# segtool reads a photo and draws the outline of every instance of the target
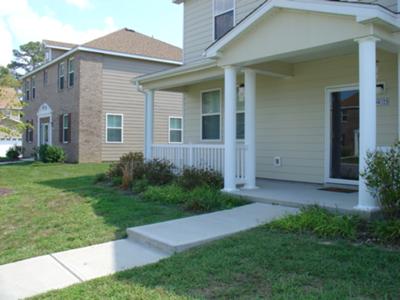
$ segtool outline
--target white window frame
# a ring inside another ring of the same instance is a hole
[[[105,127],[106,143],[109,144],[123,144],[124,142],[124,118],[123,114],[115,113],[106,113],[106,129]],[[119,142],[112,141],[108,141],[108,129],[121,129],[121,141]],[[121,127],[109,127],[108,124],[108,116],[120,116],[121,118]]]
[[[67,60],[68,73],[67,71],[68,75],[68,88],[72,88],[75,84],[75,64],[74,67],[74,71],[73,69],[71,73],[71,69],[70,66],[71,62],[73,65],[75,61],[74,57],[72,57]],[[72,86],[70,83],[70,74],[73,74],[74,78],[74,83]]]
[[[36,99],[36,76],[32,76],[31,83],[31,96],[32,100]]]
[[[233,0],[233,8],[219,13],[217,15],[215,12],[215,1],[217,0],[213,0],[212,3],[213,21],[212,20],[213,25],[212,36],[212,41],[216,41],[215,32],[215,18],[232,10],[233,10],[233,27],[237,26],[236,25],[236,0]]]
[[[59,92],[64,90],[66,86],[65,85],[66,81],[65,80],[65,62],[62,62],[58,64],[58,77],[57,83]],[[61,76],[63,79],[63,88],[61,88],[61,83],[60,85],[61,80]],[[63,71],[62,74],[63,75],[60,75],[61,67]]]
[[[222,93],[222,89],[220,88],[216,88],[214,89],[202,90],[200,93],[200,140],[203,142],[221,142],[222,140]],[[212,116],[214,115],[218,115],[220,116],[219,121],[219,139],[203,139],[203,116]],[[203,94],[204,94],[208,92],[215,92],[213,91],[217,91],[219,92],[220,112],[218,113],[209,113],[203,114]]]
[[[30,84],[30,80],[26,80],[25,83],[25,99],[26,101],[30,101],[31,99]]]
[[[44,69],[43,72],[43,87],[47,86],[48,84],[48,69]]]
[[[62,138],[63,144],[68,144],[69,142],[70,141],[66,140],[65,130],[69,130],[71,125],[71,124],[68,123],[68,125],[66,128],[65,123],[65,119],[66,117],[69,122],[69,114],[63,114],[63,134],[62,132],[63,137]]]
[[[169,116],[168,123],[168,143],[171,144],[183,144],[183,117],[179,116]],[[171,130],[176,131],[180,131],[181,133],[181,141],[179,142],[172,142],[170,138],[171,136]],[[171,119],[180,119],[181,121],[181,128],[179,129],[171,128]]]

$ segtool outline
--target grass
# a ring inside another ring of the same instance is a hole
[[[189,214],[175,205],[164,205],[157,203],[141,201],[133,196],[109,187],[93,184],[96,174],[104,172],[108,169],[108,164],[83,164],[79,165],[63,164],[23,163],[16,165],[0,166],[0,187],[13,190],[11,195],[0,197],[0,264],[3,264],[35,256],[86,246],[126,237],[125,228],[187,216]]]
[[[400,253],[369,246],[356,246],[348,242],[342,241],[328,243],[312,236],[278,231],[266,226],[257,228],[188,252],[175,255],[156,264],[130,270],[39,296],[35,299],[184,299],[192,298],[203,299],[398,299],[400,292]]]

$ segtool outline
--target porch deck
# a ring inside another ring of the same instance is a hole
[[[358,192],[348,193],[327,191],[319,190],[322,188],[327,187],[321,184],[315,184],[283,181],[262,179],[257,179],[257,183],[258,189],[251,190],[241,189],[237,192],[233,192],[232,194],[242,196],[252,201],[294,207],[301,207],[314,205],[318,205],[333,211],[337,211],[343,213],[360,213],[360,211],[353,208],[358,204]],[[355,189],[355,187],[349,187],[346,189]]]

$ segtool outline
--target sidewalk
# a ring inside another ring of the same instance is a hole
[[[153,263],[168,257],[174,253],[182,251],[267,223],[286,214],[297,213],[298,209],[257,203],[252,204],[228,210],[165,222],[127,229],[129,238],[124,240],[119,240],[106,243],[57,253],[33,258],[0,266],[0,300],[19,299],[36,295],[50,290],[63,288],[68,286],[128,269]]]

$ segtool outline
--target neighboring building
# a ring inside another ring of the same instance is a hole
[[[7,128],[7,132],[0,131],[0,157],[5,157],[8,149],[16,145],[18,146],[22,146],[22,134],[19,133],[19,129],[18,127],[21,123],[21,117],[22,107],[19,99],[17,90],[13,88],[5,87],[0,87],[0,127]]]
[[[398,12],[399,1],[248,0],[174,0],[175,4],[184,4],[184,65],[171,70],[143,76],[136,79],[143,88],[149,90],[184,92],[184,144],[175,146],[146,144],[146,154],[155,157],[170,159],[179,165],[195,165],[220,170],[224,175],[225,191],[236,191],[240,182],[249,190],[256,188],[256,177],[278,180],[325,184],[359,185],[358,209],[370,211],[378,208],[377,202],[368,191],[363,178],[359,177],[359,172],[364,170],[367,151],[392,144],[399,139],[399,82],[400,16]],[[175,153],[185,153],[178,161]]]
[[[24,99],[28,104],[24,110],[24,120],[32,124],[33,129],[28,129],[24,136],[24,144],[25,156],[32,156],[35,148],[42,144],[50,144],[60,146],[66,151],[68,162],[95,162],[116,160],[125,153],[132,151],[143,151],[144,139],[144,94],[137,91],[131,79],[139,75],[168,69],[181,65],[181,49],[171,45],[128,29],[123,29],[81,45],[77,45],[44,40],[47,62],[43,65],[23,77]],[[169,143],[169,119],[173,117],[181,118],[182,108],[182,94],[161,92],[155,95],[154,118],[155,140],[161,143]]]

